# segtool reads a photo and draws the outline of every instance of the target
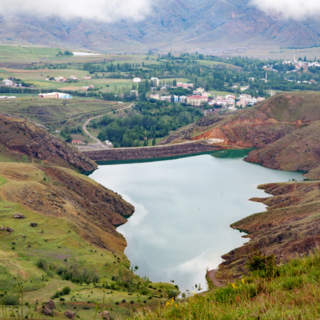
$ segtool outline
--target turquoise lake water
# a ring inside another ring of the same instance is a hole
[[[254,197],[266,197],[271,196],[256,188],[260,184],[274,182],[285,182],[290,179],[303,180],[302,173],[279,171],[265,168],[261,166],[243,161],[244,153],[235,151],[224,151],[209,155],[201,155],[163,161],[146,162],[106,165],[102,165],[90,177],[110,189],[122,195],[124,199],[135,206],[135,212],[125,225],[116,229],[125,236],[128,244],[125,253],[133,265],[139,266],[137,273],[142,276],[148,276],[152,282],[168,282],[174,279],[174,284],[178,284],[181,291],[192,290],[196,284],[206,289],[205,277],[206,269],[215,269],[222,261],[221,256],[246,242],[241,236],[245,234],[230,228],[230,224],[254,213],[265,211],[264,204],[248,201]]]

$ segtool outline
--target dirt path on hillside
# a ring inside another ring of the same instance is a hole
[[[94,145],[98,147],[107,149],[108,147],[102,142],[97,138],[91,135],[87,129],[87,126],[90,122],[91,121],[95,119],[100,118],[106,115],[112,114],[113,112],[112,110],[112,112],[94,117],[90,118],[84,123],[83,128],[84,132],[92,139],[97,142]],[[116,110],[116,112],[126,109],[130,108],[134,105],[132,103],[130,106],[119,109]]]
[[[213,283],[216,287],[222,287],[223,285],[223,283],[219,281],[216,277],[217,270],[215,269],[213,270],[211,270],[207,272],[207,276]]]

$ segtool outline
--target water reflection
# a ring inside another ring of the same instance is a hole
[[[230,229],[230,224],[253,213],[264,211],[264,204],[247,201],[253,197],[261,197],[268,196],[261,190],[256,189],[258,184],[272,182],[287,181],[293,178],[301,181],[302,174],[273,170],[250,164],[243,161],[244,153],[239,159],[239,152],[230,152],[211,155],[203,155],[166,161],[99,166],[99,170],[90,176],[98,182],[122,195],[126,200],[135,206],[135,213],[124,226],[119,227],[118,231],[124,235],[128,243],[125,253],[133,264],[139,266],[138,273],[143,276],[148,275],[153,282],[168,282],[173,279],[182,290],[191,289],[196,283],[205,288],[205,274],[206,268],[216,268],[221,261],[221,255],[243,244],[247,240],[242,238],[243,233]]]

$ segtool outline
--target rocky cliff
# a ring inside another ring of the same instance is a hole
[[[67,144],[58,138],[49,133],[46,128],[38,124],[32,123],[21,117],[16,118],[12,116],[0,113],[0,144],[11,153],[28,157],[48,162],[62,166],[67,166],[69,165],[83,171],[94,171],[98,166],[92,161],[86,157],[75,148]]]

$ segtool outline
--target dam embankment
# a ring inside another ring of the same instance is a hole
[[[186,155],[208,153],[228,148],[225,146],[216,145],[212,144],[208,144],[204,142],[190,142],[192,143],[187,143],[172,145],[158,146],[148,147],[126,148],[120,148],[108,149],[89,151],[83,150],[82,152],[89,158],[94,161],[100,162],[113,161],[137,160],[144,159],[166,158]]]

